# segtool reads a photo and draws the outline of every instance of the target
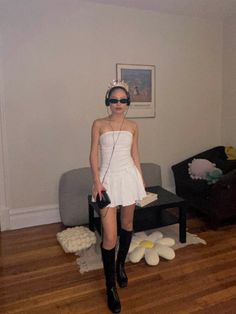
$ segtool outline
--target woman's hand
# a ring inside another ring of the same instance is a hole
[[[93,184],[92,193],[93,198],[95,201],[98,194],[99,194],[100,201],[102,198],[102,191],[106,191],[105,187],[103,186],[101,182],[96,182]]]

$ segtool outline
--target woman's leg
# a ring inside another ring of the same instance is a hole
[[[128,252],[132,237],[133,227],[133,219],[135,207],[135,203],[131,205],[122,207],[121,212],[121,228],[119,242],[119,249],[118,251],[116,265],[117,281],[120,287],[126,287],[128,283],[128,278],[125,271],[125,260]]]
[[[102,209],[100,214],[103,231],[103,240],[102,238],[103,244],[103,248],[108,249],[106,250],[114,248],[116,246],[117,238],[117,209],[115,208],[109,208],[105,207],[107,208]]]
[[[118,294],[117,293],[115,281],[115,250],[117,238],[117,220],[116,218],[117,212],[116,208],[105,208],[101,210],[101,219],[103,230],[103,237],[101,245],[102,258],[106,282],[107,296],[107,303],[110,310],[114,313],[119,313],[121,309],[121,306]]]

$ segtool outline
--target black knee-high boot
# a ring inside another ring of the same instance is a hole
[[[123,229],[121,229],[120,234],[119,245],[119,249],[118,251],[116,265],[117,281],[120,287],[123,288],[127,286],[128,284],[128,278],[125,271],[125,263],[126,257],[128,252],[132,237],[132,231],[128,231]]]
[[[107,297],[107,301],[109,309],[114,313],[119,313],[121,310],[121,306],[118,294],[116,289],[115,276],[115,248],[108,250],[104,249],[101,243],[102,261],[103,259],[104,272],[106,281]]]

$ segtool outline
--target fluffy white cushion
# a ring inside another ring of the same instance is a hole
[[[95,233],[91,231],[88,228],[81,226],[79,227],[68,228],[61,232],[57,233],[57,239],[60,244],[65,252],[68,253],[74,253],[83,249],[88,249],[91,245],[96,243],[96,238]]]
[[[192,179],[206,179],[208,173],[215,169],[215,164],[206,159],[193,159],[193,161],[187,165],[189,166],[188,171]]]

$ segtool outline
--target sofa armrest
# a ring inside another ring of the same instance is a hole
[[[155,186],[157,185],[162,186],[161,169],[162,168],[158,165],[153,163],[141,163],[141,167],[144,180],[146,187]]]
[[[209,195],[209,200],[211,212],[212,217],[216,217],[218,219],[227,219],[231,217],[236,216],[236,169],[222,176],[221,178],[212,188]]]
[[[59,186],[59,209],[62,223],[66,226],[76,226],[88,223],[88,194],[91,194],[92,184],[92,177],[91,170],[88,166],[83,168],[80,168],[71,170],[66,172],[60,177]]]

